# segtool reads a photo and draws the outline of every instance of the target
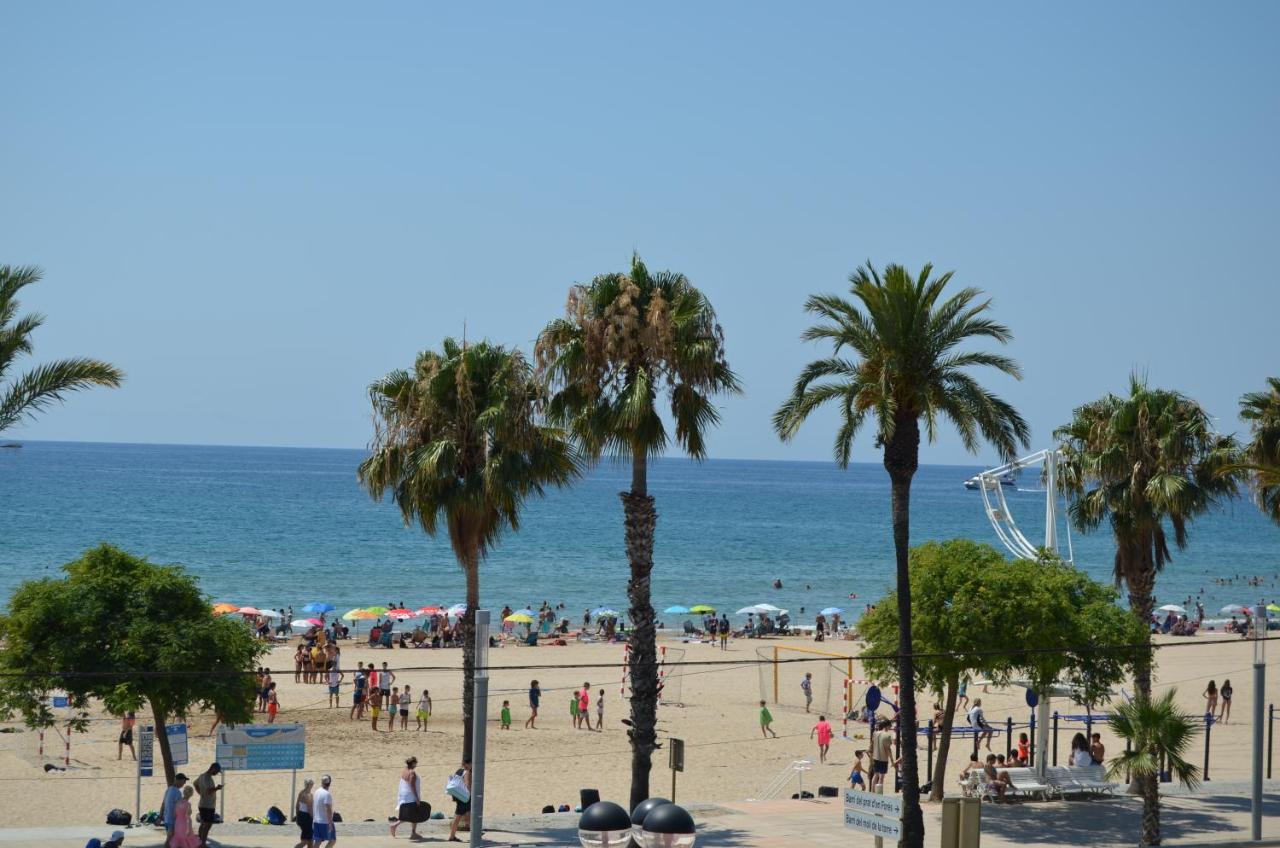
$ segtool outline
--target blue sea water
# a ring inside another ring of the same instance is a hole
[[[355,481],[361,450],[341,450],[28,442],[20,449],[0,450],[0,599],[6,600],[24,578],[58,575],[58,567],[103,540],[160,562],[183,564],[214,600],[277,608],[320,600],[345,609],[401,601],[411,606],[462,601],[465,585],[446,538],[428,538],[419,528],[404,528],[394,504],[373,502]],[[788,609],[802,622],[829,604],[855,611],[883,594],[893,581],[888,479],[880,465],[862,463],[842,472],[830,463],[715,460],[698,463],[670,457],[651,464],[650,488],[659,509],[653,590],[656,605],[708,603],[728,611],[763,601]],[[528,503],[519,532],[506,534],[482,568],[481,595],[494,608],[564,602],[571,617],[600,604],[626,609],[622,506],[617,494],[629,482],[629,467],[604,463],[573,487]],[[1248,500],[1242,499],[1195,523],[1189,549],[1176,557],[1157,584],[1161,601],[1180,603],[1203,590],[1206,609],[1277,596],[1276,575],[1280,567],[1280,530],[1266,522]],[[979,467],[922,466],[912,490],[912,542],[965,536],[998,545],[978,494],[961,486]],[[1098,579],[1110,582],[1113,546],[1106,530],[1073,541],[1077,565]],[[1043,535],[1044,492],[1009,492],[1018,521],[1033,539]],[[1264,574],[1264,587],[1216,586],[1210,578]]]

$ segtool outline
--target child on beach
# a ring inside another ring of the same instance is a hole
[[[812,688],[812,673],[806,672],[806,673],[800,684],[805,700],[805,710],[808,714],[813,699]]]
[[[528,693],[528,700],[531,713],[525,724],[526,729],[536,729],[536,721],[541,692],[537,679],[531,681],[530,687]]]
[[[578,726],[581,727],[584,723],[587,730],[593,730],[589,713],[589,683],[584,683],[584,687],[577,693],[578,699]]]
[[[770,733],[774,738],[778,738],[777,733],[771,727],[773,718],[764,700],[760,700],[760,724],[762,732],[762,737],[767,738]]]
[[[417,721],[416,729],[423,731],[427,729],[429,719],[431,711],[431,702],[428,690],[424,688],[419,698],[416,717]]]
[[[862,761],[865,750],[855,750],[855,759],[849,777],[850,787],[854,788],[867,789],[863,779],[866,771]]]
[[[279,710],[279,704],[275,682],[271,682],[268,689],[267,702],[268,723],[273,723]]]
[[[389,730],[394,732],[396,728],[396,713],[400,698],[399,693],[399,686],[394,686],[390,695],[386,697],[386,707],[389,717]]]
[[[605,689],[600,689],[598,695],[596,704],[597,716],[597,723],[596,728],[597,732],[602,732],[603,728],[604,706]]]
[[[399,705],[400,724],[401,730],[407,730],[407,723],[410,710],[413,704],[413,701],[410,690],[410,686],[406,684],[403,688],[400,698]]]
[[[509,700],[503,700],[500,716],[502,730],[510,730],[511,722],[511,717]]]
[[[1030,747],[1028,734],[1022,731],[1019,735],[1017,747],[1018,758],[1024,762],[1029,762],[1030,758]]]
[[[378,726],[382,705],[382,698],[380,689],[372,686],[369,690],[369,704],[371,715],[371,726],[374,731],[378,731]]]
[[[811,731],[811,740],[817,733],[817,739],[820,757],[820,763],[825,763],[825,758],[829,749],[832,738],[832,729],[830,724],[826,721],[825,715],[820,715],[818,722]]]

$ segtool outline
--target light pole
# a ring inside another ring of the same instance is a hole
[[[1265,601],[1260,601],[1254,611],[1254,651],[1253,661],[1254,683],[1253,737],[1252,803],[1251,812],[1251,838],[1256,841],[1262,839],[1263,759],[1264,727],[1265,719],[1264,703],[1265,699],[1265,649],[1267,630],[1267,619]]]
[[[472,759],[470,845],[474,848],[482,844],[483,817],[484,813],[487,710],[489,683],[488,658],[489,654],[490,614],[489,610],[477,610],[473,613],[475,617],[475,654]]]

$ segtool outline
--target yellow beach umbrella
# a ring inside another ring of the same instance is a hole
[[[1270,612],[1280,613],[1280,605],[1273,603],[1271,603],[1266,606],[1266,610]]]
[[[212,609],[212,610],[215,615],[223,615],[229,613],[236,612],[239,608],[236,604],[224,603],[215,604]]]
[[[355,608],[342,615],[342,618],[349,621],[373,619],[378,617],[377,614],[361,608]]]
[[[712,613],[717,612],[715,608],[709,605],[703,604],[699,604],[689,608],[690,613],[702,614],[705,613]]]
[[[521,613],[513,613],[504,619],[505,622],[509,622],[525,624],[533,624],[534,620],[531,616]]]
[[[368,612],[376,616],[380,616],[388,612],[388,608],[383,606],[371,606],[363,609]]]

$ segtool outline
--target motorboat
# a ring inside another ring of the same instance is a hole
[[[979,489],[982,480],[987,480],[989,486],[993,484],[992,478],[977,475],[963,482],[966,489],[975,490]],[[1007,472],[996,479],[1000,485],[1010,487],[1017,487],[1017,480],[1013,472]]]

